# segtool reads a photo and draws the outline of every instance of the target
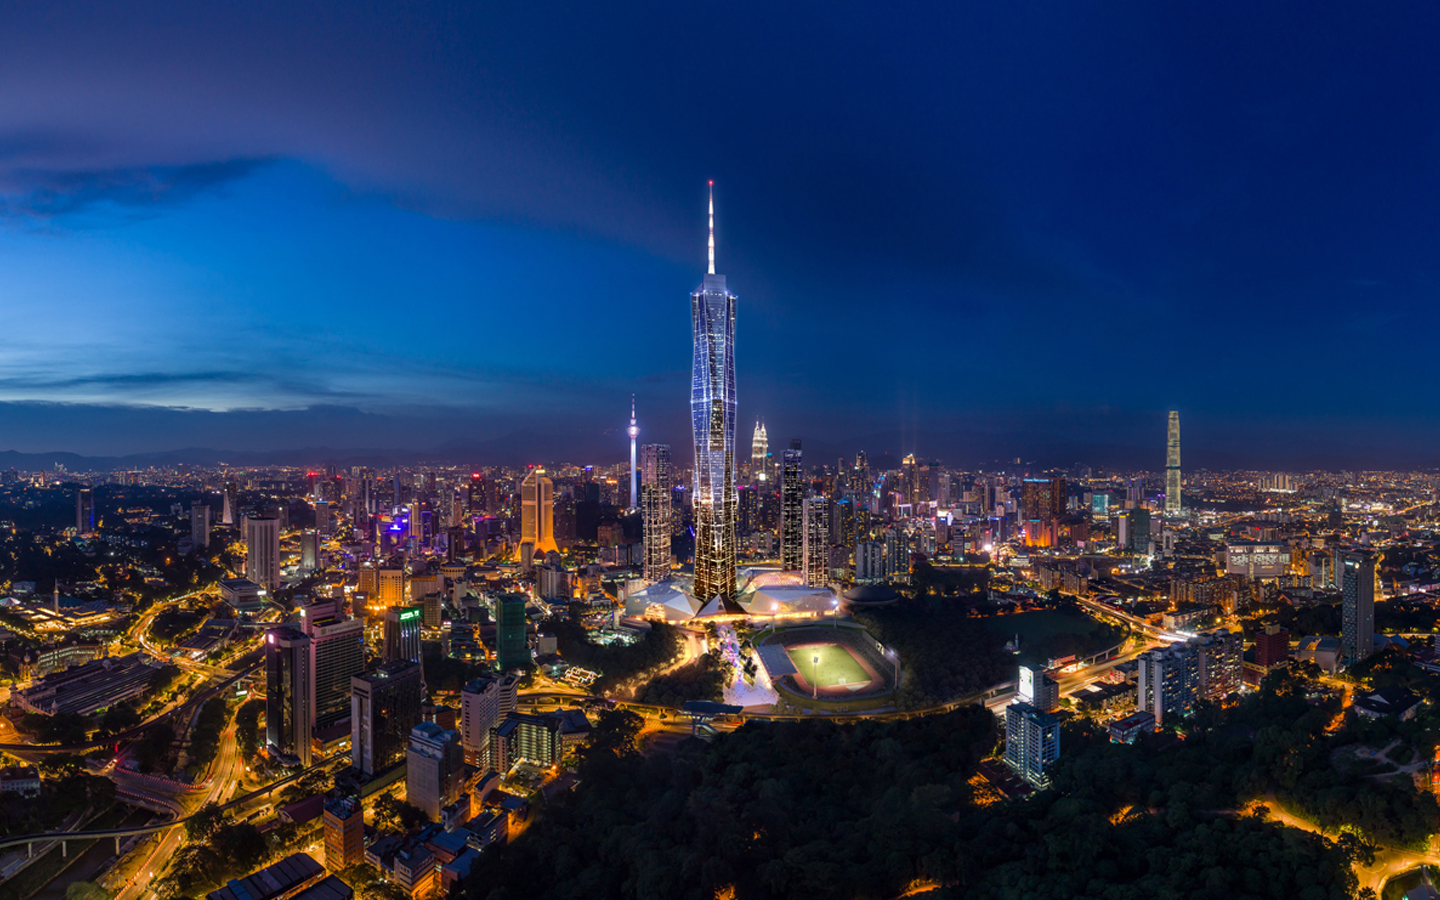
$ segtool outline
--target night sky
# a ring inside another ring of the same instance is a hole
[[[1440,84],[1434,54],[1440,7],[1321,3],[743,4],[314,4],[124,3],[63,11],[41,4],[0,6],[0,401],[0,449],[116,454],[200,446],[226,449],[475,447],[527,457],[619,461],[631,393],[637,393],[644,439],[688,444],[689,295],[705,269],[705,181],[716,181],[718,267],[740,298],[736,355],[742,446],[759,416],[777,445],[794,435],[827,452],[916,452],[960,466],[1008,456],[1065,463],[1162,466],[1166,409],[1182,410],[1187,466],[1439,464],[1434,335],[1440,323]]]

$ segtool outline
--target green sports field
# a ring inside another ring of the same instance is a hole
[[[822,689],[870,682],[870,675],[845,648],[832,644],[806,644],[786,647],[788,655],[807,685],[817,685]],[[818,666],[814,661],[817,656],[819,660]]]

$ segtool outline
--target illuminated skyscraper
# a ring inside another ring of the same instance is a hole
[[[368,779],[404,758],[411,730],[422,721],[424,686],[420,664],[404,659],[385,663],[361,675],[353,676],[351,680],[351,744],[352,766]]]
[[[311,699],[310,706],[313,725],[324,728],[333,725],[350,714],[350,692],[351,677],[363,673],[365,666],[364,622],[360,619],[346,619],[336,611],[301,607],[302,627],[309,638]]]
[[[386,609],[383,615],[382,646],[382,657],[385,662],[401,660],[421,661],[421,631],[423,623],[423,609],[418,606],[396,606]]]
[[[804,536],[803,553],[803,570],[806,584],[812,587],[822,587],[828,582],[829,568],[828,562],[829,540],[829,501],[821,495],[803,499]]]
[[[670,446],[663,444],[648,444],[643,447],[640,458],[640,468],[643,476],[642,509],[644,551],[643,578],[653,582],[666,580],[670,574],[671,555],[672,517],[670,458]]]
[[[543,474],[543,469],[537,467],[529,471],[521,485],[521,505],[522,509],[521,542],[530,542],[537,556],[552,550],[559,551],[553,536],[553,482]]]
[[[211,525],[210,506],[192,503],[191,510],[191,531],[192,543],[196,549],[204,549],[209,547]]]
[[[902,459],[901,476],[901,491],[904,502],[913,506],[918,505],[918,466],[914,454],[908,454]]]
[[[724,275],[715,274],[713,195],[713,182],[709,208],[709,267],[701,286],[691,294],[693,335],[692,424],[695,453],[693,504],[695,525],[694,595],[704,603],[718,596],[731,601],[736,589],[736,538],[737,502],[734,455],[736,398],[734,362],[734,331],[737,297],[728,291]]]
[[[630,441],[630,500],[629,509],[638,509],[637,460],[637,441],[639,430],[636,422],[634,397],[632,393],[632,408],[629,427],[627,431]]]
[[[280,520],[272,517],[247,518],[245,522],[246,544],[246,560],[245,577],[254,583],[262,585],[272,592],[280,586]]]
[[[1167,445],[1165,511],[1168,516],[1177,515],[1182,508],[1181,493],[1180,425],[1178,411],[1170,411],[1169,415]]]
[[[76,497],[76,524],[77,532],[81,534],[88,534],[95,531],[95,521],[93,495],[92,488],[83,487],[78,490]]]
[[[752,484],[764,484],[768,482],[768,435],[764,423],[757,420],[752,440],[752,446],[750,480]]]
[[[1350,665],[1361,662],[1374,652],[1374,606],[1377,558],[1369,550],[1337,550],[1334,556],[1334,575],[1342,594],[1342,625],[1341,648],[1344,661]]]
[[[314,696],[311,638],[297,629],[287,626],[268,630],[264,644],[266,679],[266,742],[271,753],[306,766],[310,765],[312,729],[314,718],[313,700]]]
[[[432,722],[421,722],[411,730],[407,758],[406,786],[408,802],[422,810],[433,821],[439,821],[441,809],[457,800],[463,781],[464,754],[459,732],[447,730]]]
[[[530,667],[532,657],[529,647],[525,596],[517,593],[509,593],[495,599],[494,610],[497,628],[496,633],[496,666],[501,672]]]
[[[782,567],[788,571],[802,571],[804,564],[804,512],[803,507],[806,491],[804,482],[803,457],[800,439],[791,439],[790,448],[784,451],[781,490],[781,527],[780,531]]]

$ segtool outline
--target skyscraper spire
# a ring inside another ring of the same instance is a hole
[[[735,416],[736,410],[734,352],[736,296],[727,290],[725,276],[714,273],[713,182],[710,194],[709,269],[700,286],[692,293],[693,357],[691,406],[695,456],[693,502],[695,529],[694,598],[705,604],[718,599],[724,612],[744,612],[733,601],[736,589],[736,530],[738,513],[735,468]]]

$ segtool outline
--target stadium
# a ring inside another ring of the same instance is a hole
[[[897,657],[856,624],[843,624],[838,627],[824,626],[801,626],[777,630],[755,640],[756,652],[772,685],[793,705],[830,707],[863,700],[866,708],[892,693],[896,686]]]

